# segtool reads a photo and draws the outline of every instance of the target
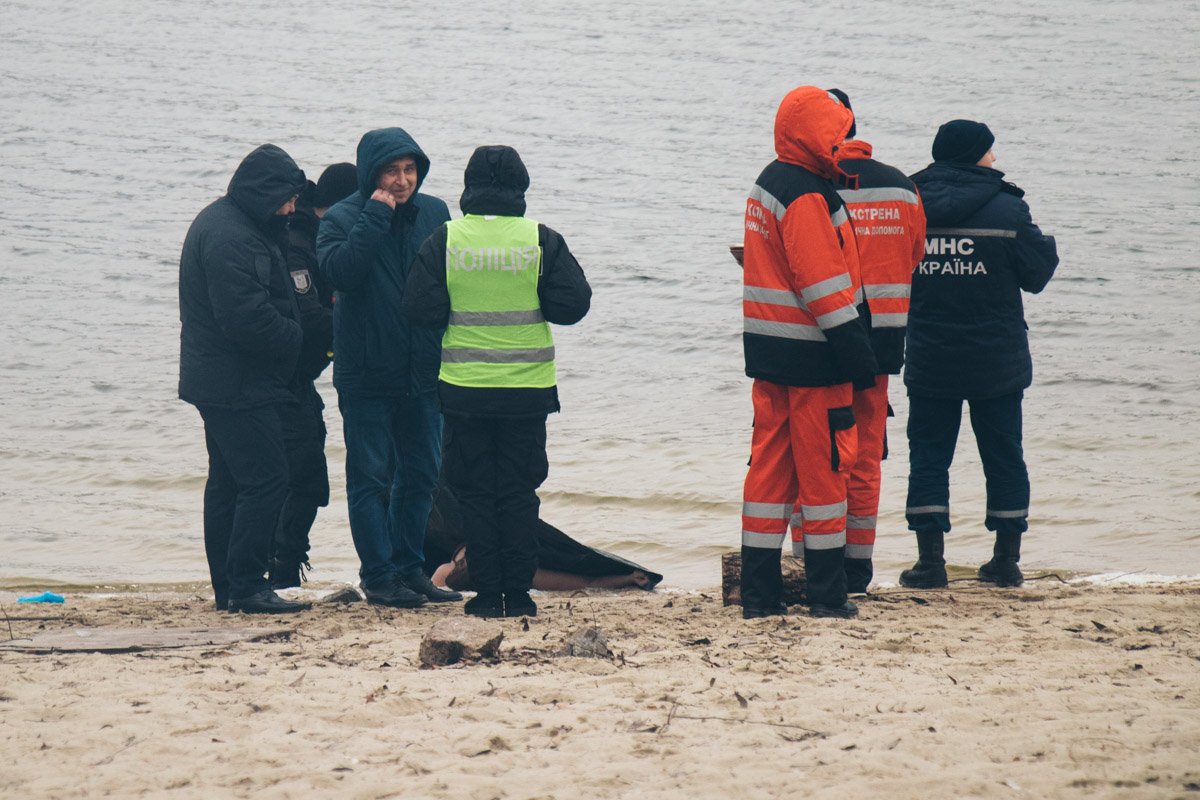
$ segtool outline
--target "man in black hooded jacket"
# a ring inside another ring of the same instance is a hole
[[[537,567],[538,488],[547,476],[546,415],[560,410],[557,393],[553,341],[547,323],[570,325],[582,319],[590,308],[591,290],[579,265],[558,232],[524,217],[529,174],[515,149],[505,146],[478,147],[468,162],[460,205],[465,217],[439,227],[422,245],[409,277],[401,307],[402,316],[416,326],[447,331],[442,341],[438,390],[445,422],[444,479],[461,502],[471,581],[478,594],[464,606],[467,614],[486,617],[536,615],[538,609],[528,593]]]
[[[204,423],[210,469],[204,495],[204,542],[218,609],[255,613],[284,613],[302,610],[309,605],[285,601],[270,590],[265,575],[271,537],[287,491],[288,470],[279,407],[297,402],[290,388],[301,349],[302,335],[295,285],[285,266],[286,221],[305,182],[304,174],[283,150],[267,143],[251,152],[237,168],[225,195],[205,208],[192,223],[183,245],[179,276],[181,339],[179,397],[197,407]]]
[[[1033,377],[1021,292],[1039,293],[1048,283],[1058,263],[1056,243],[1033,223],[1021,189],[1003,180],[1004,174],[994,168],[993,135],[984,123],[955,119],[940,127],[932,148],[934,163],[911,177],[921,193],[927,219],[925,259],[914,269],[904,379],[909,395],[910,472],[906,513],[909,526],[917,535],[919,561],[899,577],[904,586],[934,589],[948,585],[944,557],[944,534],[949,531],[949,471],[966,400],[985,474],[987,493],[986,527],[997,535],[992,559],[979,568],[979,579],[1002,586],[1019,586],[1024,580],[1018,565],[1022,535],[1027,529],[1030,489],[1022,446],[1022,398]]]

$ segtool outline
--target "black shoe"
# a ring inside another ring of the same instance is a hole
[[[519,617],[537,617],[538,609],[536,604],[527,591],[505,592],[503,596],[504,600],[504,616],[512,618]]]
[[[415,608],[423,606],[426,601],[424,596],[411,590],[402,582],[398,576],[393,576],[377,586],[369,586],[365,583],[361,586],[366,599],[369,604],[400,608]]]
[[[978,577],[980,581],[994,584],[999,587],[1014,587],[1021,586],[1024,581],[1023,575],[1016,561],[1008,558],[994,558],[981,566],[978,571]]]
[[[922,589],[943,588],[948,587],[948,577],[944,563],[929,563],[918,560],[912,568],[901,572],[899,579],[901,585],[908,588],[918,588]]]
[[[763,607],[754,605],[742,605],[742,615],[745,620],[769,617],[770,616],[783,616],[787,614],[787,606],[781,602],[776,605],[767,607]]]
[[[404,574],[401,579],[405,587],[422,596],[431,602],[449,602],[462,600],[462,594],[456,591],[442,589],[434,585],[430,579],[419,567]]]
[[[307,572],[313,569],[307,561],[300,562],[282,561],[272,558],[269,569],[269,581],[272,589],[295,588],[300,587],[302,583],[307,582]]]
[[[502,593],[497,592],[492,593],[479,593],[464,604],[464,614],[484,618],[499,618],[504,616],[504,605]]]
[[[268,614],[279,614],[294,613],[311,609],[311,603],[290,601],[278,596],[274,591],[267,589],[245,598],[230,598],[227,605],[229,613]]]
[[[217,597],[214,601],[215,610],[220,611],[228,611],[228,599],[223,597]]]
[[[857,617],[859,612],[857,605],[848,599],[842,606],[832,606],[820,604],[811,604],[809,610],[809,615],[813,617],[822,618],[835,618],[848,619]]]

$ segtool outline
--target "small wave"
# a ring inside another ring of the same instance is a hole
[[[640,497],[613,495],[600,495],[576,492],[552,491],[540,493],[543,499],[551,499],[571,504],[597,507],[601,506],[616,505],[629,508],[638,508],[658,510],[678,510],[702,508],[717,511],[736,511],[741,506],[741,501],[716,500],[688,495],[652,495]]]

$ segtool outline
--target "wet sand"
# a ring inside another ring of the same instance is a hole
[[[420,670],[417,655],[421,636],[441,616],[462,614],[458,604],[410,611],[327,605],[287,619],[220,614],[201,596],[72,596],[64,606],[16,605],[12,594],[0,595],[0,641],[77,628],[294,627],[295,633],[267,641],[125,654],[0,652],[0,797],[169,797],[693,798],[1189,797],[1200,788],[1200,582],[1129,585],[1064,584],[1050,578],[999,591],[966,580],[938,593],[885,588],[861,603],[862,617],[850,623],[797,616],[746,622],[719,602],[719,592],[542,596],[537,619],[497,621],[505,633],[499,662]],[[565,636],[589,625],[602,630],[614,655],[608,659],[560,656]]]

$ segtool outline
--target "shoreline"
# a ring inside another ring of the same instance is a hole
[[[79,628],[119,628],[126,633],[193,627],[294,629],[267,641],[113,654],[0,652],[0,758],[12,766],[0,774],[0,794],[26,797],[171,796],[521,798],[843,797],[850,792],[893,797],[1180,797],[1200,788],[1200,581],[1105,584],[1044,580],[1005,590],[966,581],[943,591],[882,588],[859,603],[863,614],[851,622],[791,616],[743,622],[737,608],[722,608],[719,590],[540,594],[538,618],[494,622],[504,634],[498,662],[419,669],[419,640],[436,620],[462,616],[460,603],[407,611],[366,606],[319,604],[310,612],[276,618],[219,613],[201,596],[126,594],[69,597],[67,605],[20,605],[0,599],[8,619],[0,640]],[[590,626],[607,637],[610,658],[562,656],[565,638]]]

